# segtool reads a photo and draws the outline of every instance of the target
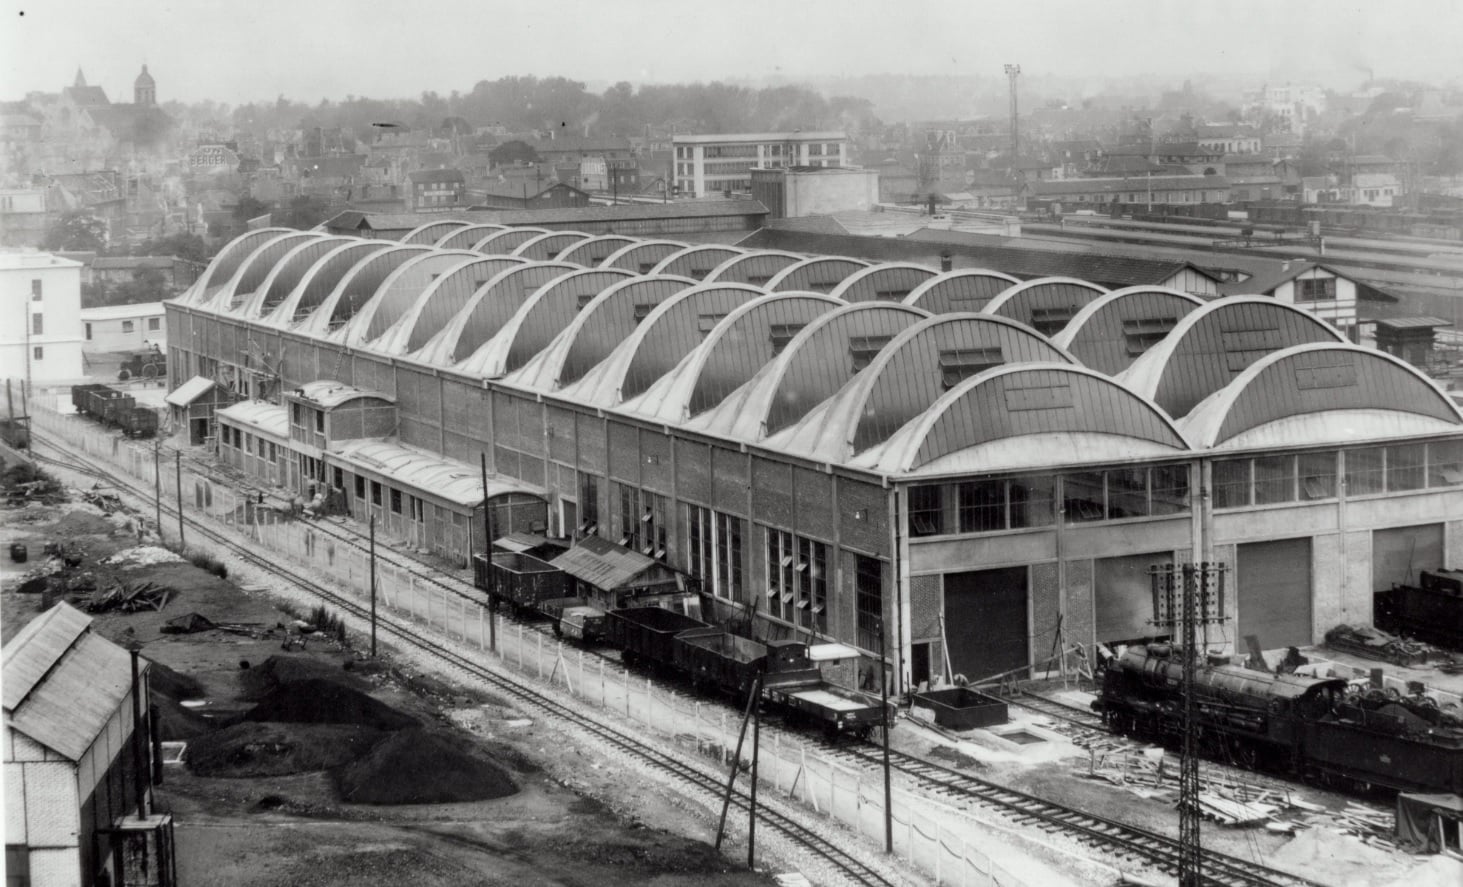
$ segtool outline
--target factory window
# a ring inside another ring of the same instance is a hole
[[[1386,488],[1390,492],[1422,489],[1425,485],[1425,475],[1426,447],[1423,443],[1389,447],[1386,450]]]
[[[1156,466],[1151,469],[1150,480],[1151,502],[1150,513],[1154,515],[1165,515],[1186,512],[1188,508],[1188,465],[1179,465]]]
[[[612,500],[617,502],[618,529],[620,533],[617,544],[637,551],[645,544],[643,520],[647,516],[640,511],[637,490],[631,486],[617,483]]]
[[[375,481],[371,481],[371,501],[373,506],[380,506],[382,502],[382,497],[381,493],[382,489],[380,483]]]
[[[323,433],[325,429],[325,418],[323,409],[314,411],[314,425],[316,433]]]
[[[32,359],[37,361],[44,360],[44,349],[40,346],[34,346],[33,349]]]
[[[148,318],[147,323],[147,327],[148,331],[161,331],[161,318]]]
[[[1316,279],[1304,279],[1297,281],[1296,296],[1296,301],[1332,301],[1336,299],[1336,278],[1318,278]]]
[[[796,334],[804,328],[805,324],[771,324],[769,328],[769,335],[773,348],[773,354],[779,354]]]
[[[943,534],[943,488],[938,485],[911,486],[908,491],[909,535],[916,537]]]
[[[743,592],[743,520],[704,507],[689,505],[686,509],[690,573],[702,581],[703,588],[720,598],[733,601],[741,600]]]
[[[598,527],[598,490],[597,477],[589,474],[579,474],[579,510],[581,520],[576,532],[586,535],[595,533]]]
[[[1428,447],[1428,486],[1433,487],[1463,484],[1463,441],[1432,442]]]
[[[411,519],[416,522],[424,522],[424,504],[423,500],[415,496],[409,496],[409,503]]]
[[[882,636],[882,579],[883,563],[875,558],[858,555],[855,559],[856,623],[856,644],[866,650],[881,651],[883,647]]]
[[[354,485],[355,497],[357,501],[364,500],[366,494],[365,489],[365,478],[357,474],[354,479]]]
[[[1020,528],[1049,526],[1054,523],[1055,479],[1050,476],[1031,476],[1011,479],[1008,484],[1009,516],[1009,526],[1014,529]]]
[[[395,488],[390,488],[390,509],[392,513],[398,514],[402,513],[402,494],[400,490]]]
[[[1002,349],[996,348],[961,349],[945,350],[939,352],[938,359],[942,387],[946,390],[953,388],[961,381],[1003,363]]]
[[[666,496],[642,491],[642,512],[640,520],[642,531],[640,535],[641,553],[662,561],[666,560],[668,548],[668,525],[666,509]]]
[[[44,329],[43,314],[32,314],[32,335],[42,335]]]
[[[1353,496],[1385,492],[1385,477],[1383,468],[1385,463],[1385,447],[1364,448],[1345,451],[1346,477],[1346,495]]]
[[[1148,501],[1148,473],[1146,468],[1126,468],[1106,471],[1107,503],[1107,519],[1117,519],[1146,516],[1149,512]]]
[[[708,333],[723,319],[728,315],[725,313],[714,313],[710,314],[702,314],[698,316],[698,320],[697,329],[703,336]],[[701,272],[703,277],[706,272]]]
[[[1002,480],[964,482],[957,486],[959,531],[963,533],[974,533],[1001,530],[1007,528],[1006,507],[1006,482]]]
[[[686,505],[687,545],[686,549],[688,570],[689,574],[701,581],[703,588],[710,588],[715,593],[713,577],[714,573],[714,558],[712,540],[713,530],[712,525],[711,510],[700,506]]]
[[[125,320],[121,322],[121,331],[125,334],[129,334],[134,332],[134,322],[129,320]]]
[[[633,306],[633,315],[635,323],[637,324],[648,316],[656,307],[656,303],[640,303]],[[647,273],[643,270],[642,273]]]
[[[41,279],[31,279],[31,297],[32,301],[38,301],[42,300],[43,294],[43,284]]]
[[[1301,500],[1313,500],[1334,498],[1336,494],[1336,451],[1309,453],[1298,455],[1299,492]]]
[[[1123,321],[1123,331],[1128,356],[1137,356],[1143,354],[1164,337],[1176,326],[1177,317],[1161,317],[1130,320]]]
[[[1250,460],[1246,459],[1217,461],[1213,464],[1212,479],[1213,502],[1216,509],[1244,507],[1250,504]]]
[[[1296,485],[1295,460],[1293,456],[1286,455],[1255,458],[1253,467],[1254,487],[1254,505],[1273,504],[1296,501]]]
[[[823,543],[796,536],[788,532],[767,528],[767,582],[768,614],[816,633],[826,633],[827,574],[827,546]]]
[[[743,595],[743,519],[716,512],[716,593],[733,600],[740,600]]]
[[[849,350],[852,361],[852,370],[856,373],[868,366],[881,349],[891,341],[892,336],[854,336],[849,339]]]
[[[1106,514],[1104,476],[1102,472],[1083,472],[1063,475],[1063,504],[1066,524],[1105,520]]]
[[[304,424],[302,406],[298,403],[291,403],[291,424],[302,428]]]

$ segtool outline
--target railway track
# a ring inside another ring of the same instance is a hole
[[[455,672],[488,684],[498,692],[511,697],[521,707],[573,725],[614,751],[670,776],[679,783],[718,798],[725,790],[721,774],[709,774],[670,753],[646,745],[642,737],[601,721],[580,709],[547,697],[526,682],[490,670],[413,627],[377,617],[378,630],[431,657]],[[851,883],[892,887],[898,882],[809,827],[763,800],[759,804],[759,826],[781,833],[783,837],[841,873]],[[189,520],[189,528],[248,564],[283,579],[359,619],[370,620],[369,608],[305,575],[205,524]],[[150,492],[116,475],[74,457],[43,456],[44,461],[100,478],[145,501]],[[751,801],[744,792],[735,791],[731,802],[736,809],[747,810]],[[164,512],[176,517],[176,509],[165,504]],[[54,442],[44,441],[46,446],[61,450]]]
[[[891,753],[891,764],[916,786],[939,797],[969,801],[1001,811],[1015,822],[1066,835],[1111,857],[1176,874],[1179,849],[1175,839],[1036,797],[897,750]],[[724,790],[719,776],[710,776],[668,753],[645,747],[639,737],[543,696],[533,687],[489,670],[413,628],[377,620],[380,627],[456,671],[488,683],[528,708],[574,724],[605,744],[696,789],[716,795]],[[832,845],[829,840],[783,814],[767,809],[764,822],[836,869],[855,884],[893,884],[886,876]],[[366,607],[232,539],[229,535],[192,520],[189,527],[244,561],[283,578],[358,618],[369,618]],[[1313,882],[1240,858],[1211,853],[1205,856],[1205,883],[1226,887],[1259,887],[1263,885],[1306,887]],[[1099,716],[1026,693],[1015,702],[1085,730],[1106,734]],[[57,458],[36,454],[38,458],[98,477],[146,501],[152,493],[127,479],[72,457]],[[420,577],[477,603],[482,599],[469,584],[452,577],[431,576],[436,568],[394,551],[397,560],[411,562]],[[830,747],[830,754],[869,768],[882,765],[872,745]],[[360,539],[348,530],[332,527],[332,534],[347,544],[361,547]],[[732,803],[745,811],[750,799],[738,793]],[[65,453],[43,434],[41,445]],[[163,503],[169,517],[177,516],[173,505]]]

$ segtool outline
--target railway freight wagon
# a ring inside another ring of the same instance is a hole
[[[626,663],[642,663],[652,667],[671,669],[675,667],[674,639],[678,633],[691,629],[704,629],[709,627],[706,623],[674,611],[657,607],[635,607],[608,611],[605,617],[605,638],[607,642],[619,648]]]
[[[475,585],[487,591],[494,603],[506,603],[517,612],[537,612],[546,600],[562,598],[567,594],[567,581],[564,572],[552,564],[530,554],[519,552],[495,552],[490,563],[484,555],[474,555]]]
[[[1451,570],[1421,571],[1418,586],[1400,585],[1376,594],[1374,620],[1379,629],[1423,640],[1452,650],[1463,651],[1463,571]]]
[[[1357,692],[1343,679],[1278,675],[1225,665],[1198,667],[1195,682],[1195,710],[1205,754],[1249,766],[1277,770],[1341,785],[1463,794],[1463,723],[1456,712],[1440,710],[1434,701]],[[1182,731],[1182,664],[1168,645],[1133,646],[1106,667],[1098,700],[1093,703],[1113,731],[1163,741],[1178,739]]]

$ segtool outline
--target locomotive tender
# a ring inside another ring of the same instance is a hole
[[[1463,723],[1454,712],[1440,711],[1434,703],[1377,692],[1357,694],[1345,679],[1274,675],[1232,665],[1198,666],[1195,677],[1195,715],[1201,748],[1207,756],[1279,771],[1337,786],[1463,794]],[[1182,729],[1182,662],[1169,645],[1137,646],[1108,663],[1098,698],[1093,704],[1114,732],[1161,741],[1179,736]]]

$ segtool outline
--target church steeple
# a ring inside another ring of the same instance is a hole
[[[134,82],[134,104],[141,106],[152,106],[156,104],[156,87],[154,79],[148,72],[146,64],[143,64],[141,72]]]
[[[83,88],[87,86],[87,84],[82,69],[78,67],[73,86],[77,88]]]

